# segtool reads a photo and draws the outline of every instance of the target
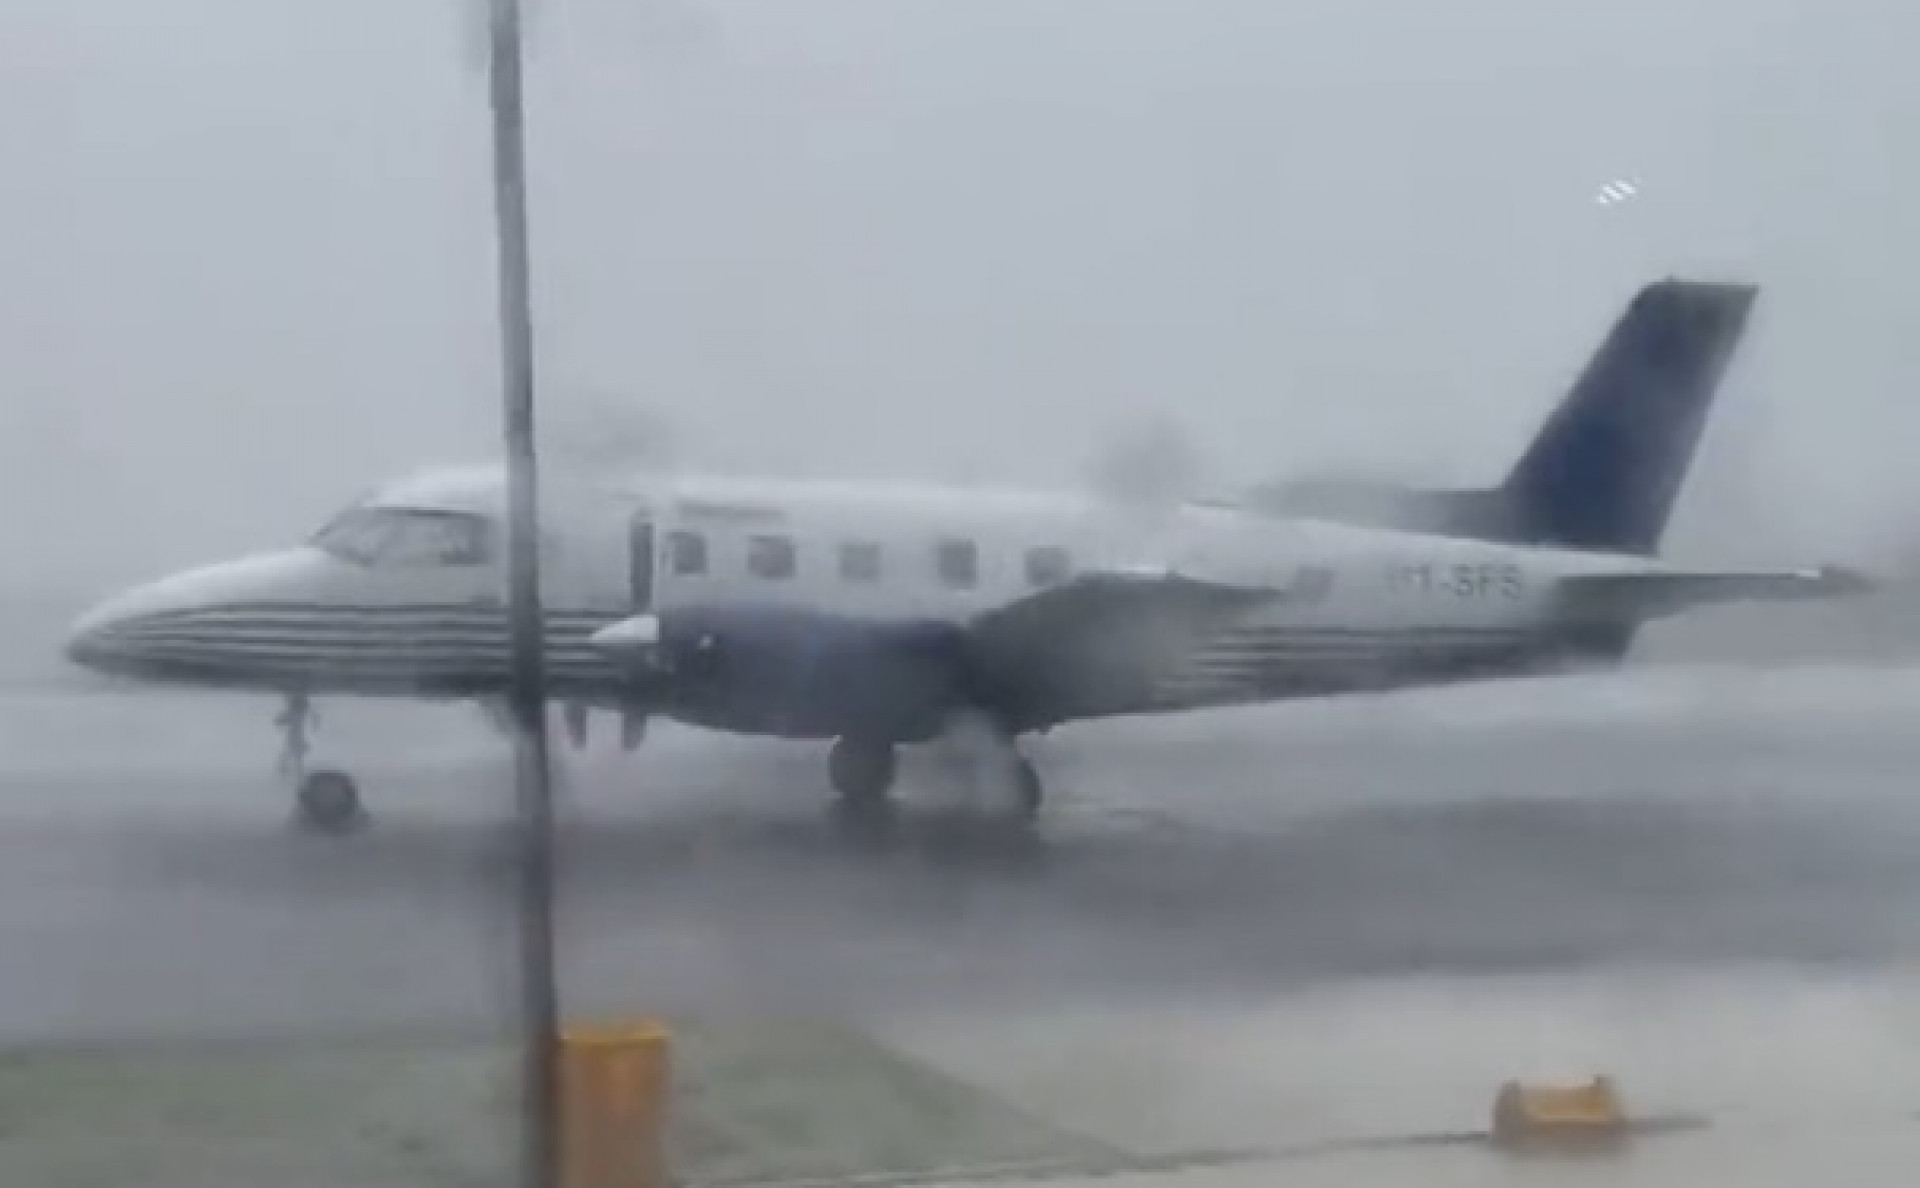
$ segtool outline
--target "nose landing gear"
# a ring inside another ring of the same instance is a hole
[[[295,801],[294,824],[303,830],[330,835],[348,833],[361,827],[368,821],[355,781],[344,771],[323,768],[309,770],[305,764],[310,748],[309,733],[315,718],[308,696],[298,693],[289,695],[286,706],[276,720],[285,740],[278,765],[281,775],[293,785]]]

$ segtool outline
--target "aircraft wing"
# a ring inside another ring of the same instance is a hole
[[[1020,732],[1071,720],[1154,708],[1156,690],[1205,640],[1236,617],[1265,603],[1324,596],[1326,573],[1309,567],[1286,587],[1233,585],[1160,570],[1091,572],[956,623],[942,620],[881,621],[793,607],[686,607],[625,619],[594,634],[594,647],[621,661],[633,682],[628,696],[672,701],[682,708],[704,706],[730,721],[761,714],[780,728],[832,733],[843,722],[860,722],[889,737],[916,737],[964,706],[988,710]]]
[[[1878,588],[1867,575],[1841,566],[1781,571],[1675,571],[1582,575],[1563,578],[1558,586],[1564,614],[1571,619],[1593,619],[1609,622],[1644,621],[1716,604],[1755,601],[1796,601],[1862,595]]]
[[[1001,710],[1019,730],[1075,718],[1127,712],[1151,705],[1154,688],[1208,638],[1238,617],[1259,607],[1302,595],[1303,587],[1247,586],[1197,578],[1162,570],[1093,572],[979,615],[967,628],[962,645],[970,698]]]

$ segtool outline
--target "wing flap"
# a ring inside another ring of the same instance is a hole
[[[971,685],[976,700],[996,707],[1022,730],[1071,718],[1126,713],[1151,704],[1155,687],[1208,638],[1248,612],[1301,595],[1300,588],[1239,585],[1185,576],[1171,571],[1107,571],[1085,575],[978,616],[970,626],[965,644]]]

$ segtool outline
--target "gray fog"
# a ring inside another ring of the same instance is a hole
[[[685,456],[716,467],[987,481],[1069,481],[1109,434],[1152,417],[1173,417],[1222,483],[1331,471],[1461,483],[1494,480],[1637,284],[1672,271],[1757,279],[1764,299],[1675,526],[1674,547],[1717,558],[1872,551],[1903,535],[1920,480],[1906,461],[1917,429],[1908,298],[1920,248],[1908,127],[1920,98],[1906,49],[1916,17],[1893,0],[1630,0],[1608,5],[1544,5],[1524,0],[966,0],[542,0],[532,5],[531,124],[541,368],[554,432],[623,406],[670,424]],[[0,542],[14,589],[96,584],[298,535],[370,482],[425,462],[487,456],[497,440],[492,268],[479,7],[446,0],[10,0],[0,11],[0,387]],[[1627,177],[1634,201],[1597,203],[1600,186]]]

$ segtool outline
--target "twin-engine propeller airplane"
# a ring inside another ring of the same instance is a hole
[[[1749,285],[1664,280],[1641,290],[1500,487],[1401,494],[1396,513],[1366,524],[1291,514],[1283,507],[1192,502],[1150,514],[1087,494],[635,475],[628,480],[559,475],[544,482],[543,591],[550,686],[578,740],[589,707],[619,713],[629,746],[654,714],[715,730],[832,742],[830,779],[848,819],[871,822],[890,810],[898,748],[982,726],[1025,818],[1041,807],[1042,779],[1017,748],[1022,735],[1086,719],[1545,673],[1621,661],[1644,622],[1706,603],[1856,593],[1866,581],[1839,569],[1728,573],[1667,565],[1654,557],[1711,403],[1758,291]],[[299,822],[336,831],[362,820],[359,792],[347,774],[304,766],[308,697],[329,694],[499,701],[508,686],[502,471],[434,471],[397,482],[337,514],[304,544],[173,575],[119,595],[82,617],[67,646],[71,661],[97,671],[157,682],[276,692],[288,698],[286,728]]]

